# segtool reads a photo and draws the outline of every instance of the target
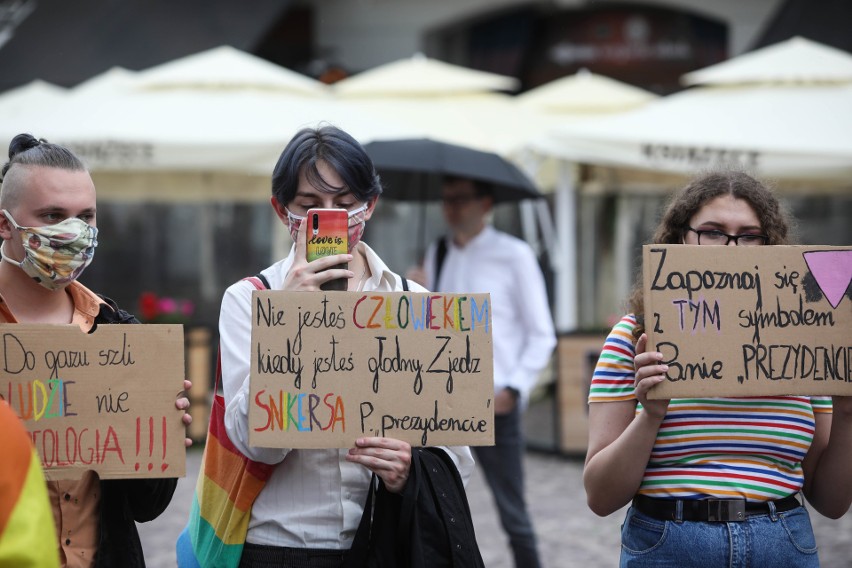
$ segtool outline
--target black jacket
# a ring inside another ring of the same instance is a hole
[[[361,567],[378,568],[485,568],[479,551],[464,486],[454,463],[443,450],[435,448],[413,448],[409,479],[401,495],[392,494],[380,483],[378,489],[371,491],[363,518],[345,566],[349,568]],[[372,524],[370,524],[370,506],[375,494],[375,503],[372,509]]]
[[[95,567],[145,568],[143,551],[135,522],[145,522],[155,519],[165,510],[171,500],[177,484],[177,478],[158,478],[152,479],[100,480],[99,532],[98,547],[95,559]],[[108,303],[101,306],[92,331],[100,324],[134,324],[139,323],[136,318],[120,308],[109,298],[102,298]]]

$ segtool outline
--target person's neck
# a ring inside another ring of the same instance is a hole
[[[352,249],[353,260],[349,263],[349,269],[354,273],[354,277],[350,279],[347,288],[350,291],[361,291],[371,275],[369,265],[361,243]]]
[[[452,239],[455,245],[462,247],[466,246],[471,241],[485,230],[487,224],[483,222],[473,229],[459,229],[454,231],[452,235]]]
[[[33,281],[22,269],[6,261],[0,261],[0,293],[8,307],[19,323],[40,323],[63,324],[71,323],[73,316],[73,302],[69,294],[64,290],[50,290]]]

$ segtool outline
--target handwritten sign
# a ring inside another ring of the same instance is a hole
[[[649,245],[643,246],[645,319],[650,348],[663,353],[667,380],[651,390],[651,398],[676,398],[696,396],[852,395],[852,247],[794,246],[722,247],[675,245]]]
[[[385,436],[403,440],[415,445],[493,445],[493,379],[491,303],[489,294],[372,293],[256,291],[253,296],[249,441],[252,446],[299,448],[351,447],[358,436]]]
[[[77,326],[70,325],[0,324],[0,394],[24,421],[48,479],[79,478],[85,470],[95,470],[103,478],[179,477],[185,475],[185,429],[181,419],[182,412],[175,408],[175,400],[183,388],[184,370],[183,327],[179,325],[102,325],[92,334],[83,334]]]

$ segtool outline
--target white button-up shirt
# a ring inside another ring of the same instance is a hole
[[[372,473],[363,466],[344,460],[349,449],[325,449],[311,450],[249,447],[248,442],[249,379],[251,328],[251,297],[254,285],[241,280],[228,288],[222,300],[219,324],[223,390],[226,406],[225,426],[229,437],[238,449],[253,460],[278,465],[252,507],[247,541],[256,544],[300,548],[349,549],[361,518]],[[371,277],[365,282],[364,291],[402,291],[401,281],[365,243],[361,243],[370,267]],[[286,258],[262,271],[272,289],[280,289],[293,261],[294,253],[292,249]],[[468,447],[448,447],[448,452],[466,483],[473,469],[473,460]],[[411,282],[411,291],[425,291],[420,287]]]
[[[531,247],[520,239],[487,226],[462,248],[447,238],[447,251],[440,274],[440,281],[435,285],[435,271],[436,243],[430,245],[424,260],[429,288],[435,291],[454,293],[490,293],[492,309],[495,393],[509,386],[520,392],[522,404],[525,404],[539,374],[549,361],[556,343],[555,332],[542,273]]]

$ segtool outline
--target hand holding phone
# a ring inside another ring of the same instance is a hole
[[[324,257],[348,253],[348,212],[343,209],[335,209],[315,208],[308,211],[306,221],[308,225],[306,229],[306,258],[308,262]],[[329,290],[346,291],[348,285],[347,278],[337,278],[324,283],[319,287],[323,290]],[[342,263],[329,268],[348,269],[348,263]]]

